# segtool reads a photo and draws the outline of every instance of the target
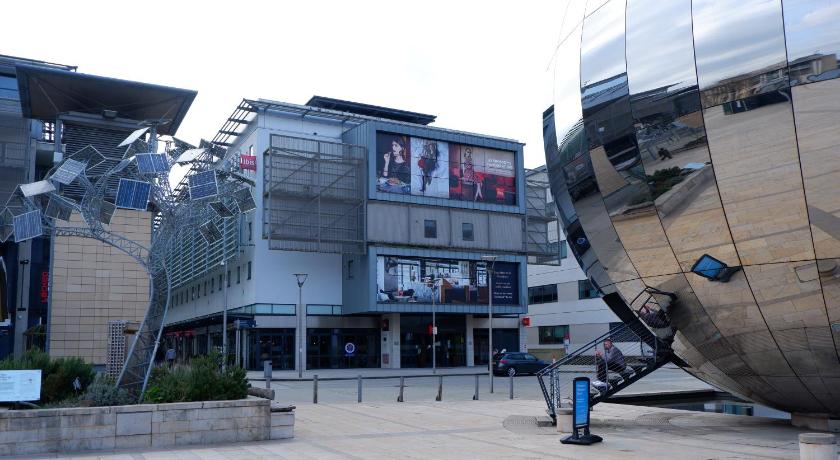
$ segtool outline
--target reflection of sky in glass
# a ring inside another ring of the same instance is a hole
[[[558,143],[562,142],[566,135],[581,119],[582,113],[580,95],[580,53],[581,21],[584,12],[583,7],[585,2],[570,0],[569,8],[564,22],[570,32],[562,31],[561,36],[566,38],[557,51],[555,58],[555,104],[554,117],[557,139]]]
[[[626,48],[630,94],[636,94],[667,86],[673,91],[682,88],[696,85],[696,77],[694,63],[691,15],[691,0],[627,0],[627,29]]]
[[[625,26],[625,1],[611,1],[584,20],[583,37],[581,43],[581,88],[626,72],[624,38]]]
[[[783,4],[788,56],[790,61],[814,54],[836,54],[840,49],[840,0],[784,0]]]
[[[700,89],[706,89],[717,85],[720,81],[783,63],[786,59],[781,6],[780,0],[694,0],[693,5],[694,31],[697,71]]]

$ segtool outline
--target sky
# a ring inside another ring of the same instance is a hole
[[[79,72],[197,90],[198,95],[176,136],[192,143],[212,137],[242,98],[262,98],[304,104],[313,94],[437,115],[435,126],[514,139],[525,143],[525,167],[535,167],[545,163],[542,139],[542,112],[552,103],[551,60],[560,33],[559,24],[566,2],[545,0],[523,2],[487,1],[264,1],[208,2],[167,1],[122,2],[110,1],[69,2],[48,0],[36,2],[13,2],[3,6],[3,16],[27,20],[5,21],[0,33],[0,53],[78,66]]]

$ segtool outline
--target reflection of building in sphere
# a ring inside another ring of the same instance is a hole
[[[619,293],[629,308],[655,320],[658,314],[633,303],[647,287],[676,294],[676,300],[664,307],[677,331],[672,347],[694,375],[727,391],[788,412],[840,415],[840,155],[840,83],[836,52],[840,49],[840,25],[833,21],[815,25],[804,18],[821,14],[820,5],[794,1],[764,2],[764,8],[749,8],[736,1],[676,1],[631,0],[609,2],[594,11],[577,10],[555,60],[566,67],[556,73],[554,124],[558,146],[550,145],[545,150],[553,192],[574,254],[603,293]]]

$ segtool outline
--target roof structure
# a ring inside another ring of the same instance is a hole
[[[307,106],[327,109],[392,120],[423,125],[427,125],[435,121],[436,116],[432,115],[385,107],[319,96],[315,95],[306,104]]]
[[[158,125],[157,133],[171,135],[176,132],[196,95],[196,91],[86,74],[64,70],[30,65],[16,65],[22,112],[24,117],[51,121],[61,114],[71,112],[102,114],[104,110],[115,111],[117,117],[140,121],[166,119],[169,123]]]

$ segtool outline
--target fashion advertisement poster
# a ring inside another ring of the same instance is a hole
[[[411,194],[411,177],[412,169],[409,136],[378,133],[377,138],[376,164],[377,186],[378,191],[401,194]]]
[[[383,192],[509,205],[516,205],[515,152],[438,141],[389,133],[377,132],[376,157],[377,190]]]
[[[377,301],[381,303],[427,303],[450,304],[489,304],[487,263],[481,261],[470,261],[388,256],[377,256]],[[518,305],[518,263],[496,262],[493,283],[493,303],[499,305]]]

